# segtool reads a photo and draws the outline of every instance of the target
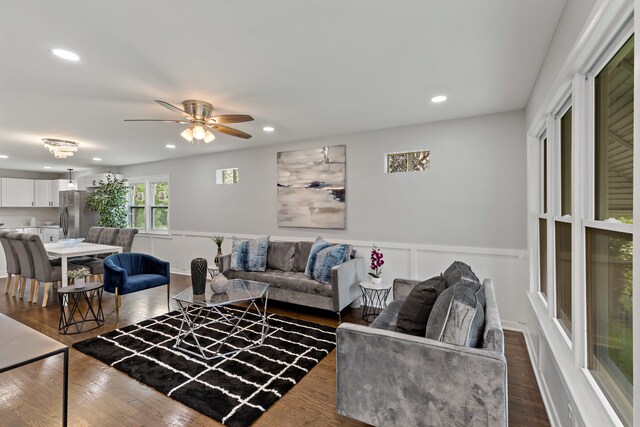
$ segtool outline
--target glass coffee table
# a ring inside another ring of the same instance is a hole
[[[222,294],[214,294],[208,285],[204,295],[194,295],[191,287],[173,296],[182,315],[182,321],[177,340],[173,347],[181,351],[206,360],[210,360],[245,350],[257,347],[263,344],[269,329],[267,314],[268,292],[269,285],[265,283],[240,279],[230,279],[228,283],[226,292]],[[206,347],[202,346],[198,337],[198,330],[215,321],[231,327],[225,334],[223,338]],[[256,311],[250,315],[260,319],[255,322],[260,330],[259,339],[251,339],[245,332],[241,325],[252,308]],[[244,336],[243,340],[249,343],[245,346],[231,351],[221,352],[222,347],[234,336]],[[247,303],[246,308],[234,304]],[[218,315],[217,319],[209,318],[214,313]],[[262,302],[262,308],[258,306],[258,301]],[[184,340],[190,337],[189,344]],[[187,344],[194,349],[187,348]]]

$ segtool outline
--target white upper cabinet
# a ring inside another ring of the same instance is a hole
[[[30,179],[6,178],[2,178],[2,193],[1,191],[2,206],[7,207],[31,207],[35,205],[34,198],[34,180]]]
[[[48,180],[35,180],[34,183],[35,196],[34,201],[34,205],[37,207],[51,207],[52,205],[51,197],[52,193],[52,181]]]

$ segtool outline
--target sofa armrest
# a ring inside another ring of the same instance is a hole
[[[219,269],[221,273],[223,273],[230,269],[231,255],[232,254],[226,254],[228,255],[223,255],[220,259],[220,267]]]
[[[507,401],[507,364],[503,354],[487,350],[457,346],[419,337],[344,322],[337,328],[337,409],[340,414],[374,425],[396,426],[421,425],[428,419],[430,425],[467,426],[508,426]]]
[[[333,306],[334,311],[339,312],[354,301],[360,296],[359,282],[365,279],[364,258],[355,258],[347,261],[332,268],[331,273],[331,279]]]
[[[104,284],[104,291],[114,293],[117,288],[121,295],[128,280],[128,276],[126,270],[114,264],[112,260],[107,257],[103,262],[104,268],[104,276],[103,280]]]
[[[415,285],[421,282],[418,280],[404,279],[400,278],[396,278],[393,282],[393,299],[403,300],[407,297]]]
[[[169,282],[170,280],[170,263],[166,261],[153,257],[150,261],[150,263],[153,267],[154,274],[162,275],[162,276],[166,277]]]

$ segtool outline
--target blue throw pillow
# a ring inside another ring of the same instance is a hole
[[[249,240],[233,238],[232,243],[232,248],[230,268],[231,270],[240,271],[244,271],[247,263],[247,256]]]
[[[348,245],[340,244],[327,247],[319,251],[316,256],[313,271],[313,279],[325,284],[330,282],[331,278],[331,271],[332,267],[344,263],[345,255],[348,251]]]
[[[267,259],[267,255],[269,244],[269,236],[248,241],[247,261],[245,271],[262,272],[266,270]]]
[[[318,252],[323,249],[327,247],[331,246],[331,244],[327,242],[319,236],[318,236],[311,248],[309,254],[305,270],[305,274],[309,277],[313,277],[313,268],[315,263],[315,259]]]

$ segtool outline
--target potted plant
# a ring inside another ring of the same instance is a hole
[[[212,239],[215,243],[217,247],[217,253],[214,259],[214,262],[216,266],[220,269],[220,260],[222,256],[222,254],[221,247],[224,240],[224,236],[213,236]]]
[[[110,170],[106,177],[106,181],[100,180],[98,188],[87,197],[87,204],[99,214],[98,226],[123,228],[128,226],[128,210],[127,210],[129,191],[129,187],[126,179],[119,179]]]
[[[372,283],[376,284],[380,284],[382,281],[381,277],[382,271],[382,266],[384,265],[383,254],[378,247],[374,244],[371,251],[370,262],[371,260],[370,268],[372,271],[368,273],[371,278]]]
[[[77,269],[68,271],[67,273],[67,277],[70,284],[75,284],[75,280],[78,279],[83,278],[90,275],[91,274],[89,269],[85,267],[84,267]],[[85,284],[81,284],[83,285],[74,285],[79,288],[86,286],[85,285]]]

